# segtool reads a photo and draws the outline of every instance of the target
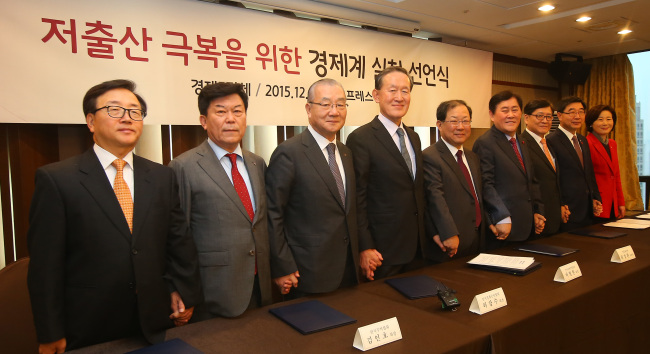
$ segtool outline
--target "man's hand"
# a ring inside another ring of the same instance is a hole
[[[289,293],[292,287],[297,287],[298,285],[299,271],[280,277],[274,279],[275,285],[277,285],[281,293],[281,294],[285,295]]]
[[[375,249],[368,249],[360,252],[360,265],[363,275],[365,275],[368,280],[374,280],[374,272],[378,267],[382,265],[383,258],[381,254]]]
[[[534,220],[535,232],[536,234],[540,234],[543,230],[545,226],[545,222],[546,220],[544,216],[540,214],[536,213],[534,215]]]
[[[177,291],[171,292],[171,306],[172,314],[168,317],[173,320],[175,326],[181,326],[187,324],[192,316],[194,307],[186,309],[180,295]]]
[[[600,201],[594,199],[593,202],[593,213],[595,216],[599,216],[602,213],[603,209],[602,204]]]
[[[450,258],[454,256],[457,252],[458,247],[459,243],[459,238],[457,234],[449,238],[444,241],[441,241],[439,235],[435,235],[433,238],[434,242],[439,246],[442,251],[447,253]]]
[[[561,208],[562,221],[563,223],[567,223],[571,214],[568,205],[562,205]]]
[[[61,339],[54,342],[46,343],[39,344],[39,354],[47,354],[64,353],[67,344],[66,341],[66,337]]]
[[[498,240],[504,240],[509,236],[511,229],[511,223],[501,223],[503,224],[489,225],[490,230],[495,234],[495,235]]]
[[[620,219],[624,217],[625,215],[626,210],[625,206],[618,206],[619,210],[618,217],[616,218]]]

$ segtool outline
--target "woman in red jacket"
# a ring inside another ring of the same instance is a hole
[[[609,133],[613,130],[617,119],[615,111],[612,107],[604,105],[598,105],[593,107],[587,112],[585,121],[589,132],[587,136],[596,179],[598,187],[602,200],[603,211],[598,217],[606,219],[622,218],[625,214],[625,203],[621,185],[617,148],[616,142],[608,137]]]

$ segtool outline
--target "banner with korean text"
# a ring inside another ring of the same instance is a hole
[[[195,0],[114,0],[109,2],[92,0],[22,0],[3,3],[0,13],[0,73],[0,122],[19,123],[85,123],[81,107],[82,96],[92,86],[103,81],[120,78],[134,80],[149,106],[146,124],[198,124],[197,94],[205,84],[218,81],[243,82],[250,97],[248,116],[248,125],[307,125],[305,106],[308,87],[316,80],[327,77],[340,81],[346,90],[349,106],[346,126],[363,125],[379,112],[372,98],[375,74],[388,65],[400,65],[407,69],[415,82],[409,112],[404,122],[412,126],[435,126],[435,108],[443,100],[464,98],[475,111],[473,127],[489,127],[487,108],[491,93],[492,71],[492,53],[423,40],[316,21],[291,19],[261,11],[238,8]]]

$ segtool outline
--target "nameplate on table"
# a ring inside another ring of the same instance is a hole
[[[624,247],[616,249],[613,254],[611,258],[611,262],[620,263],[635,259],[636,257],[633,250],[630,245]]]
[[[480,294],[476,295],[473,300],[470,306],[470,312],[476,313],[480,315],[497,309],[506,306],[507,304],[506,298],[503,290],[500,286],[499,288]]]
[[[396,317],[395,317],[358,328],[356,332],[353,344],[354,347],[360,350],[365,351],[393,342],[402,339],[402,334]]]
[[[566,283],[567,282],[582,276],[582,274],[577,262],[575,261],[558,268],[555,275],[554,281]]]

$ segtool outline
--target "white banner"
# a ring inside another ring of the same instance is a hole
[[[375,73],[389,65],[400,65],[408,70],[416,83],[412,95],[410,111],[404,123],[414,126],[435,126],[435,109],[442,100],[463,99],[475,110],[473,127],[490,127],[487,113],[492,81],[492,53],[417,39],[315,21],[288,19],[273,14],[192,0],[154,0],[72,1],[21,0],[3,3],[0,15],[0,68],[2,83],[0,87],[0,121],[15,123],[85,123],[81,107],[83,95],[90,87],[103,81],[120,78],[133,80],[149,106],[146,124],[198,124],[197,94],[205,84],[217,81],[243,82],[250,97],[248,115],[248,125],[307,125],[304,107],[308,86],[324,76],[340,81],[347,92],[349,106],[347,125],[363,125],[379,112],[371,97]]]

